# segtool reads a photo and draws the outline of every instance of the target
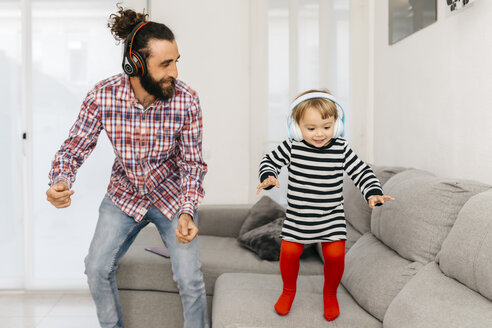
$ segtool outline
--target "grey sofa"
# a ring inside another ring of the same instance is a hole
[[[213,327],[356,327],[421,328],[460,327],[492,327],[492,191],[490,186],[473,181],[441,178],[420,170],[397,168],[373,167],[386,192],[397,199],[371,212],[359,192],[349,180],[344,182],[345,209],[348,237],[345,270],[338,293],[341,314],[333,323],[324,320],[322,306],[322,260],[315,248],[309,249],[303,256],[296,297],[290,313],[285,318],[276,314],[273,305],[281,291],[282,285],[277,262],[262,261],[254,253],[239,246],[236,239],[243,220],[248,214],[249,206],[202,206],[199,211],[200,249]],[[125,327],[182,327],[182,311],[176,287],[172,279],[169,261],[144,251],[144,247],[161,245],[158,235],[151,227],[145,229],[121,261],[116,275],[125,318]]]
[[[117,272],[117,282],[126,328],[138,328],[183,327],[183,315],[181,302],[177,287],[172,278],[171,264],[170,260],[145,251],[145,247],[162,246],[162,242],[154,225],[149,225],[140,232],[132,246],[121,260]],[[210,313],[212,309],[212,298],[214,294],[215,281],[221,274],[229,272],[254,273],[279,274],[278,262],[274,262],[262,260],[252,252],[240,246],[237,241],[240,229],[250,210],[251,205],[210,205],[200,207],[198,214],[199,228],[199,245],[208,302]],[[299,274],[322,274],[323,270],[321,261],[315,249],[306,249],[302,256],[302,267]]]

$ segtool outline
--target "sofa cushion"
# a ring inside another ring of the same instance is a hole
[[[436,177],[427,172],[419,170],[407,170],[392,177],[385,185],[385,193],[394,197],[395,201],[387,202],[382,206],[373,210],[371,222],[371,232],[383,242],[408,260],[424,263],[434,260],[444,241],[455,221],[461,208],[471,196],[486,190],[490,187],[474,181],[448,179]]]
[[[238,240],[239,244],[253,251],[262,259],[272,261],[279,261],[281,241],[280,235],[284,219],[284,217],[281,217],[269,223],[251,230],[239,236]]]
[[[383,321],[385,328],[443,328],[463,328],[492,327],[492,302],[453,279],[444,276],[435,262],[430,262],[406,285],[389,306]]]
[[[221,275],[217,280],[214,295],[212,320],[214,328],[250,327],[291,328],[315,328],[328,327],[351,328],[355,327],[374,328],[382,328],[382,323],[362,309],[345,290],[343,286],[339,286],[337,293],[341,315],[333,322],[327,322],[323,315],[323,276],[299,276],[297,283],[297,293],[291,309],[287,316],[279,316],[274,309],[274,305],[282,291],[282,281],[280,275],[230,273]]]
[[[465,285],[492,301],[492,190],[473,196],[465,205],[460,212],[456,221],[448,236],[444,241],[440,252],[438,258],[439,265],[444,274],[459,281]]]
[[[117,283],[119,289],[164,291],[177,293],[178,289],[172,277],[171,260],[146,251],[144,247],[163,246],[162,242],[154,224],[150,224],[141,231],[132,245],[120,261],[117,273]],[[262,260],[254,253],[240,246],[236,238],[230,237],[221,237],[205,235],[198,235],[200,256],[207,295],[213,295],[213,290],[216,278],[225,272],[246,272],[279,274],[279,263]],[[323,274],[323,265],[318,255],[313,248],[307,248],[301,258],[300,274]]]
[[[276,219],[280,217],[285,217],[285,208],[277,203],[267,196],[263,196],[260,200],[253,205],[250,210],[248,215],[244,221],[239,232],[239,236],[253,229],[271,222]]]
[[[344,209],[346,220],[351,223],[356,230],[361,234],[363,234],[370,231],[370,222],[372,210],[369,207],[361,192],[347,175],[344,175],[343,182]],[[387,167],[370,165],[382,186],[394,175],[405,170],[405,168],[399,167]]]
[[[390,303],[403,287],[416,273],[423,265],[419,263],[409,261],[401,257],[392,250],[379,241],[375,236],[370,233],[366,233],[355,243],[346,255],[345,271],[342,278],[342,284],[359,304],[367,311],[375,317],[382,321],[385,313]]]

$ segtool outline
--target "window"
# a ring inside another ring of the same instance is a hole
[[[88,250],[98,217],[98,208],[106,190],[115,156],[104,132],[100,135],[97,147],[78,172],[76,182],[73,187],[74,193],[71,207],[61,210],[54,208],[46,199],[45,192],[48,187],[48,174],[53,156],[67,136],[68,131],[75,121],[86,93],[100,80],[121,72],[121,45],[117,45],[107,26],[108,16],[117,10],[114,1],[100,1],[32,0],[32,152],[32,209],[32,234],[30,243],[32,258],[32,283],[34,287],[48,288],[60,286],[71,288],[86,287],[83,260]]]
[[[1,1],[0,6],[0,37],[2,41],[0,45],[0,57],[2,77],[0,81],[0,96],[2,103],[0,114],[0,146],[2,157],[0,164],[0,181],[2,181],[2,188],[0,188],[0,196],[2,207],[2,214],[0,218],[0,257],[2,265],[0,267],[0,288],[17,288],[22,287],[24,266],[23,257],[23,237],[22,204],[22,155],[23,151],[22,144],[22,113],[24,104],[22,100],[22,78],[23,74],[22,63],[23,59],[21,49],[22,40],[21,29],[21,1]]]
[[[289,104],[299,93],[312,89],[327,88],[332,92],[342,105],[346,113],[350,110],[349,97],[349,5],[347,1],[341,0],[268,0],[268,7],[268,120],[267,147],[266,151],[270,151],[282,141],[287,138],[286,120],[289,113]],[[287,182],[287,170],[283,169],[279,177],[280,189],[274,188],[268,192],[270,197],[281,203],[286,204]]]
[[[53,156],[67,136],[68,131],[75,121],[86,93],[100,80],[121,72],[121,45],[117,45],[107,25],[109,15],[117,10],[114,0],[34,0],[14,1],[0,1],[0,35],[3,41],[0,46],[0,55],[3,77],[0,90],[2,101],[0,124],[0,139],[3,157],[0,163],[0,172],[3,186],[1,194],[3,214],[0,219],[0,262],[9,264],[0,266],[0,288],[8,289],[31,288],[86,288],[83,263],[98,217],[98,208],[107,187],[114,157],[113,151],[104,132],[100,136],[96,149],[79,171],[74,187],[75,193],[71,207],[59,211],[46,201],[46,191],[48,187],[48,176]],[[142,9],[147,1],[132,1],[132,7],[139,4]],[[27,139],[23,142],[22,133],[26,133]]]

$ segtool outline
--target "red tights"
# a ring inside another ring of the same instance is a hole
[[[325,318],[329,321],[334,320],[339,314],[339,308],[336,296],[337,289],[342,277],[344,269],[345,241],[337,241],[333,242],[326,242],[322,243],[322,251],[324,259],[324,286],[323,291],[324,313]],[[304,244],[282,240],[280,256],[280,269],[283,282],[283,291],[275,305],[275,310],[281,315],[285,315],[289,312],[296,293],[296,284],[299,268],[299,260],[303,250]]]

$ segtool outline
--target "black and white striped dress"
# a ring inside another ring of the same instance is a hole
[[[288,166],[288,192],[287,196],[288,204],[286,215],[281,234],[282,239],[306,244],[320,242],[346,240],[346,227],[343,204],[343,176],[344,170],[362,192],[367,201],[370,196],[383,194],[380,183],[370,167],[360,159],[351,149],[346,140],[339,138],[331,140],[329,144],[320,148],[315,147],[304,141],[284,141],[272,152],[264,156],[260,164],[259,176],[261,181],[272,175],[277,177],[282,166]]]

